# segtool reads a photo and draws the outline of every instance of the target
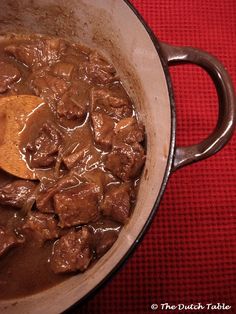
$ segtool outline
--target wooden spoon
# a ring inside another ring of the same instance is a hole
[[[21,137],[21,132],[25,129],[27,121],[32,114],[44,103],[43,100],[38,97],[29,95],[21,95],[19,96],[14,96],[4,97],[0,98],[0,168],[9,173],[20,178],[33,180],[36,179],[35,171],[29,168],[20,149]]]

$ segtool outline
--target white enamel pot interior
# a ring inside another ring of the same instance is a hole
[[[127,2],[122,0],[34,0],[24,0],[18,1],[2,0],[0,4],[0,34],[8,32],[40,33],[59,36],[74,41],[79,41],[101,52],[114,64],[127,90],[135,103],[146,129],[147,158],[140,186],[136,207],[129,222],[122,230],[118,239],[111,249],[92,267],[82,274],[76,275],[54,287],[31,296],[12,300],[0,301],[0,313],[41,313],[60,313],[85,296],[102,282],[124,259],[139,240],[150,221],[160,200],[169,175],[174,157],[175,119],[168,72],[166,68],[167,63],[177,60],[181,53],[178,49],[164,44],[160,47],[150,30],[141,21],[139,16]],[[201,157],[196,157],[192,152],[188,152],[188,157],[185,150],[180,148],[175,151],[176,155],[173,168],[177,168],[183,165],[206,157],[206,152],[200,152]],[[230,138],[235,120],[234,109],[230,110],[231,125],[227,133]],[[215,152],[225,144],[226,139],[216,143]],[[233,91],[229,97],[234,98]]]

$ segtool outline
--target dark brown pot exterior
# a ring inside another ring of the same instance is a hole
[[[169,66],[187,63],[195,64],[201,67],[209,74],[213,81],[218,95],[219,105],[219,113],[216,127],[210,135],[200,143],[191,146],[183,147],[176,147],[174,157],[172,171],[174,171],[183,166],[208,158],[216,153],[225,146],[232,136],[235,128],[236,120],[236,98],[233,85],[229,75],[219,60],[202,50],[190,47],[177,47],[169,45],[165,43],[161,43],[162,52],[166,61]]]

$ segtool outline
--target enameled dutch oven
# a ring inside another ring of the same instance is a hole
[[[135,102],[146,128],[147,142],[147,159],[140,186],[137,203],[133,214],[129,222],[123,229],[118,239],[111,249],[92,267],[84,273],[73,276],[64,282],[52,288],[34,295],[14,300],[2,301],[0,305],[0,313],[58,313],[63,311],[86,296],[104,281],[124,261],[140,240],[155,214],[171,173],[181,167],[208,157],[214,154],[224,146],[232,135],[235,125],[236,104],[234,91],[230,78],[220,62],[210,55],[200,50],[188,47],[174,47],[161,42],[157,39],[138,13],[127,0],[20,0],[0,0],[0,33],[13,32],[41,33],[60,36],[75,41],[80,41],[104,54],[115,66],[129,93]],[[175,110],[172,86],[168,70],[169,65],[178,63],[193,63],[201,67],[208,72],[216,87],[219,99],[219,115],[217,125],[208,138],[198,144],[187,147],[176,147],[175,143],[176,123]]]

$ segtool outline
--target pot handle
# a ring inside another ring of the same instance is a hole
[[[217,91],[219,103],[219,114],[216,127],[210,135],[200,143],[194,145],[183,147],[176,147],[172,169],[174,171],[179,168],[197,161],[210,157],[221,149],[228,141],[231,137],[235,128],[236,118],[236,99],[232,82],[227,72],[219,61],[211,55],[201,50],[190,47],[182,47],[172,46],[162,42],[161,47],[163,54],[167,61],[168,65],[174,65],[186,63],[196,64],[202,68],[209,74],[213,81]]]

